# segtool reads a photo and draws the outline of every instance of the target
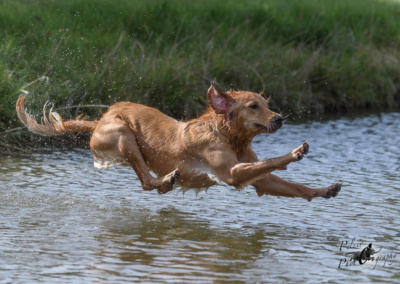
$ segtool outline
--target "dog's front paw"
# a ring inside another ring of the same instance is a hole
[[[323,196],[325,198],[336,197],[341,189],[342,184],[338,183],[336,184],[334,184],[327,189],[326,194],[327,195]]]
[[[292,151],[292,153],[294,157],[295,161],[301,161],[299,160],[303,159],[304,155],[308,154],[309,150],[309,145],[307,141],[304,142],[304,143],[297,148]]]

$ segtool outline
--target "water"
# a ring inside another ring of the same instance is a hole
[[[133,282],[156,283],[259,283],[282,282],[298,283],[347,282],[395,282],[400,280],[400,246],[400,223],[399,212],[400,190],[400,146],[399,113],[388,113],[356,118],[345,118],[286,126],[275,134],[259,136],[252,144],[261,159],[286,153],[307,139],[310,145],[310,153],[301,162],[290,164],[288,170],[276,173],[281,177],[311,186],[325,186],[342,181],[343,187],[338,197],[329,200],[315,199],[310,203],[302,199],[258,197],[252,187],[240,192],[222,184],[209,189],[208,193],[202,192],[197,196],[191,190],[184,195],[177,191],[161,196],[156,193],[143,191],[137,178],[131,168],[117,167],[106,170],[95,170],[90,150],[78,149],[70,151],[47,151],[26,156],[12,156],[0,159],[0,283],[30,283],[34,282],[55,283],[110,283]],[[391,254],[392,261],[369,261],[363,265],[347,266],[340,261],[346,253],[360,250],[370,243],[380,251],[377,255],[382,257]],[[339,247],[347,241],[347,247]]]

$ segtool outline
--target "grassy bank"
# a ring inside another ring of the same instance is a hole
[[[21,92],[29,93],[29,109],[39,116],[40,109],[47,100],[55,103],[56,107],[71,107],[58,110],[66,117],[72,117],[81,111],[97,118],[103,108],[94,105],[110,105],[116,101],[127,100],[154,106],[176,117],[192,117],[204,109],[206,91],[212,79],[223,89],[234,88],[265,92],[272,97],[274,109],[286,113],[291,112],[300,114],[371,108],[378,110],[400,106],[400,48],[400,5],[397,1],[369,0],[338,0],[334,1],[314,0],[295,1],[287,0],[246,1],[232,0],[218,2],[209,0],[201,1],[97,1],[93,0],[45,1],[2,0],[0,6],[0,133],[20,126],[15,114],[15,101]],[[77,105],[93,105],[83,109]]]

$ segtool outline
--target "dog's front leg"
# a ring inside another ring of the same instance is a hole
[[[272,172],[272,171],[285,169],[289,163],[301,160],[308,152],[309,148],[307,142],[303,143],[303,144],[284,156],[276,158],[272,158],[257,162],[249,163],[240,163],[231,168],[230,173],[231,178],[227,182],[228,184],[239,188],[252,184],[258,180],[262,179],[265,175]]]
[[[256,189],[258,196],[269,195],[288,197],[299,197],[307,199],[309,201],[316,197],[321,197],[328,198],[337,196],[341,188],[341,184],[337,183],[332,185],[328,187],[320,188],[312,188],[299,184],[289,182],[279,177],[272,174],[268,174],[261,179],[252,184]]]

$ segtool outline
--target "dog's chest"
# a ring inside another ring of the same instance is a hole
[[[207,188],[216,184],[220,183],[221,181],[212,169],[205,164],[201,162],[193,163],[184,169],[184,173],[182,173],[182,179],[177,182],[182,186],[189,188]]]
[[[200,164],[199,166],[195,168],[195,172],[200,176],[216,183],[220,183],[221,181],[216,174],[209,166],[204,164]]]

